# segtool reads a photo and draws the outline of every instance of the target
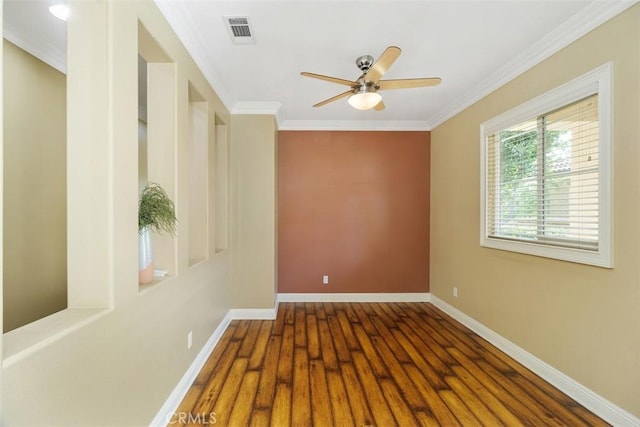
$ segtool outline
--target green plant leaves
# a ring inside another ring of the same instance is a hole
[[[174,236],[176,231],[177,219],[175,215],[175,206],[172,200],[168,196],[164,189],[159,184],[152,182],[147,183],[140,196],[138,221],[139,233],[147,226],[153,231],[160,234],[168,234]]]

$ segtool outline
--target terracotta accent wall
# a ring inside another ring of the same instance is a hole
[[[429,291],[429,218],[430,132],[280,131],[278,141],[278,293],[404,293]],[[329,275],[329,284],[322,285],[322,275]]]

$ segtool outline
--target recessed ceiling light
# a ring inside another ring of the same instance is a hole
[[[69,8],[67,4],[59,3],[60,4],[55,4],[49,7],[49,9],[50,13],[59,19],[66,21],[69,15]]]

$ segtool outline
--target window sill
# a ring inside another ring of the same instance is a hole
[[[606,268],[613,268],[613,260],[610,253],[583,250],[568,248],[552,247],[539,244],[490,238],[484,236],[481,240],[480,246],[495,249],[525,254],[554,259]]]
[[[6,333],[3,336],[3,353],[2,368],[6,368],[47,346],[105,315],[112,310],[104,308],[69,308],[56,313]]]

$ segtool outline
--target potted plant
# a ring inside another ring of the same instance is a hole
[[[152,248],[150,235],[151,231],[161,234],[175,235],[177,219],[175,215],[175,207],[173,202],[168,196],[164,189],[158,184],[153,182],[149,182],[145,186],[140,196],[139,203],[138,221],[139,243],[139,284],[145,284],[149,283],[153,280],[154,270],[152,255]]]

